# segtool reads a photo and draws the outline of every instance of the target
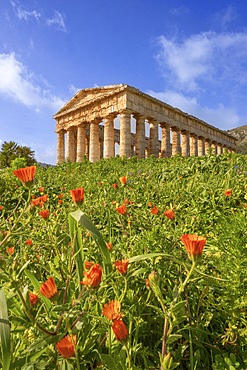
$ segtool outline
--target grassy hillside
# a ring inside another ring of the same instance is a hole
[[[88,162],[68,164],[47,168],[37,167],[34,182],[28,190],[10,170],[3,171],[0,180],[0,273],[2,290],[0,294],[1,305],[7,305],[10,328],[0,321],[0,336],[5,339],[2,346],[2,366],[24,369],[164,369],[247,369],[247,334],[246,325],[247,299],[246,295],[247,239],[246,223],[247,201],[247,167],[245,155],[229,154],[221,156],[211,156],[186,158],[178,156],[166,159],[149,158],[145,160],[113,158],[92,164]],[[73,201],[69,190],[84,188],[84,200],[80,206]],[[196,235],[198,242],[189,242],[190,251],[185,245],[183,235]],[[105,315],[105,310],[113,300],[111,315]],[[54,280],[55,287],[46,283],[51,276]],[[44,296],[44,288],[51,292],[51,297]],[[66,348],[67,358],[61,347],[61,339]],[[206,241],[204,248],[200,242]]]

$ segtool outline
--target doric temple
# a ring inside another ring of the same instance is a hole
[[[221,154],[226,151],[235,151],[237,140],[227,133],[197,118],[152,97],[129,85],[121,84],[84,89],[79,91],[53,117],[56,121],[57,145],[57,165],[66,160],[73,162],[80,162],[85,155],[91,162],[95,162],[102,158],[107,158],[115,156],[117,150],[120,156],[144,158],[150,155],[157,157],[167,157],[179,154],[183,156],[203,156],[210,150],[216,154]]]

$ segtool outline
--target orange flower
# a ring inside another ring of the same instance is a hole
[[[62,198],[61,200],[60,198],[58,201],[58,204],[62,204],[63,202]]]
[[[152,202],[148,202],[148,207],[151,207],[149,208],[153,207],[153,206]]]
[[[112,186],[114,189],[117,189],[118,187],[119,186],[115,183],[113,183]]]
[[[29,301],[31,305],[32,306],[33,306],[37,303],[38,299],[38,295],[37,295],[33,293],[29,292]]]
[[[116,300],[113,300],[106,304],[105,304],[102,310],[102,314],[108,319],[113,321],[116,320],[120,320],[123,315],[124,314],[120,313],[121,305],[120,301]]]
[[[42,218],[47,219],[49,218],[49,210],[45,209],[47,210],[41,210],[39,213]]]
[[[84,199],[84,188],[76,188],[78,189],[70,190],[70,194],[72,198],[72,199],[77,205],[81,205],[83,203]]]
[[[183,234],[180,239],[185,246],[186,249],[189,257],[192,260],[201,256],[202,252],[206,242],[206,238],[202,236],[198,236],[194,234]]]
[[[150,211],[151,214],[158,214],[159,212],[158,208],[155,206],[153,207],[152,208]]]
[[[81,284],[86,285],[90,287],[96,287],[100,284],[102,275],[102,267],[98,264],[94,264],[90,269],[88,272],[84,272],[84,278]]]
[[[112,243],[108,242],[106,244],[107,249],[110,250],[111,250],[113,246],[112,247]]]
[[[32,200],[31,203],[31,204],[35,206],[40,206],[40,208],[43,204],[44,203],[48,200],[48,194],[41,196]]]
[[[25,244],[31,246],[32,246],[33,242],[32,239],[27,239],[29,240],[26,240]]]
[[[44,187],[40,187],[39,190],[40,192],[44,192],[45,188]]]
[[[64,194],[59,194],[58,197],[60,199],[62,199]]]
[[[0,211],[3,210],[4,206],[1,205],[0,207]]]
[[[127,177],[125,176],[123,176],[119,178],[119,180],[122,185],[126,185],[127,181]]]
[[[124,259],[123,260],[119,260],[114,262],[114,265],[118,271],[122,274],[126,274],[128,268],[129,262],[128,260]]]
[[[33,183],[34,177],[36,171],[36,167],[34,166],[27,166],[29,167],[21,168],[17,169],[13,171],[13,174],[17,177],[18,177],[20,181],[28,186],[29,186]]]
[[[173,218],[174,220],[175,214],[173,209],[169,209],[169,210],[164,211],[164,216],[165,216],[170,219],[172,220]]]
[[[66,336],[61,339],[56,345],[56,348],[63,358],[67,358],[74,357],[75,355],[76,336],[77,335],[73,335],[71,336]]]
[[[40,289],[40,293],[47,298],[49,298],[49,299],[56,295],[57,291],[57,287],[53,278],[54,277],[50,277],[47,281],[41,284]]]
[[[93,262],[89,261],[84,261],[84,265],[85,269],[89,269],[95,264]]]
[[[122,320],[114,320],[112,327],[112,329],[114,333],[117,340],[120,341],[125,340],[128,336],[128,329],[125,324]]]
[[[232,195],[232,189],[228,189],[224,192],[225,196],[227,196],[228,197]]]
[[[15,250],[13,246],[12,246],[8,248],[7,247],[6,253],[10,255],[13,255]]]
[[[125,215],[127,211],[125,204],[122,205],[117,208],[116,209],[117,212],[122,215]]]

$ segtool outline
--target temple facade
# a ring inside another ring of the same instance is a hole
[[[117,151],[120,156],[144,158],[151,155],[158,157],[167,157],[179,154],[183,156],[202,156],[211,151],[216,155],[235,150],[237,139],[227,133],[197,118],[152,97],[129,85],[120,84],[84,89],[80,91],[53,116],[56,121],[57,145],[57,164],[67,161],[80,162],[85,155],[91,162],[95,162],[102,158],[114,157]]]

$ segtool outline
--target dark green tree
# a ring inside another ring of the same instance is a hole
[[[16,142],[12,141],[8,142],[4,141],[1,147],[0,154],[0,168],[3,168],[10,167],[13,160],[17,158],[25,158],[28,166],[32,165],[37,162],[36,161],[34,155],[36,154],[29,147],[25,146],[21,146],[16,143]]]

